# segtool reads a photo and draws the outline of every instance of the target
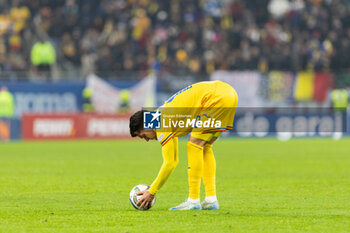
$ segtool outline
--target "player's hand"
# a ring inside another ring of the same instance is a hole
[[[137,203],[138,207],[139,205],[141,209],[142,208],[148,209],[150,207],[153,200],[155,196],[151,194],[150,194],[148,190],[146,190],[136,193],[138,195],[142,195],[142,196]]]

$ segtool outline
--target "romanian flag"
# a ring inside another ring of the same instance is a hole
[[[297,74],[296,81],[294,89],[294,96],[296,101],[308,101],[312,100],[314,92],[314,82],[315,76],[313,71],[302,71],[304,72],[300,72]]]
[[[320,73],[315,73],[315,83],[313,96],[313,100],[320,102],[325,102],[327,99],[328,92],[331,86],[332,86],[333,80],[332,76],[328,73],[324,72]]]

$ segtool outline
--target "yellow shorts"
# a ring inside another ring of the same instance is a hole
[[[191,136],[197,139],[203,140],[208,142],[214,137],[218,138],[221,135],[222,131],[218,132],[210,133],[192,132],[191,131]]]
[[[208,128],[204,130],[192,130],[191,136],[198,139],[209,141],[214,137],[219,137],[223,131],[232,130],[234,118],[238,102],[238,97],[236,91],[229,85],[225,83],[219,82],[215,92],[205,104],[204,108],[202,109],[200,113],[202,120],[206,120],[207,117],[214,118],[221,121],[221,127]]]

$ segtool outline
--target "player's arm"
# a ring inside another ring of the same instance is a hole
[[[149,188],[149,193],[153,195],[161,188],[173,171],[177,165],[178,163],[178,138],[176,137],[171,137],[164,145],[163,143],[162,149],[163,163],[161,167],[157,177],[152,184],[150,190]]]

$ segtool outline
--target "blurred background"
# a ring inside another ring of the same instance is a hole
[[[131,113],[143,107],[159,106],[173,93],[195,82],[213,80],[222,80],[230,84],[237,90],[239,97],[239,107],[249,111],[238,111],[235,121],[235,131],[226,135],[263,137],[283,133],[288,139],[292,136],[328,136],[337,139],[350,132],[346,113],[349,99],[350,71],[350,0],[201,0],[197,1],[175,0],[53,0],[0,0],[0,140],[82,138],[128,138],[128,118]]]

